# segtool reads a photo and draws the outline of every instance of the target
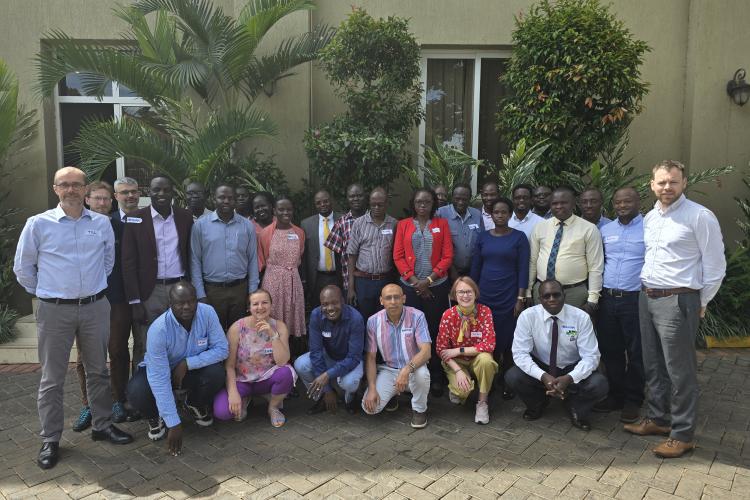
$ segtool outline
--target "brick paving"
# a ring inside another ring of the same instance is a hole
[[[697,449],[687,457],[671,461],[658,459],[648,450],[659,440],[624,434],[615,414],[593,416],[590,433],[571,427],[560,404],[552,404],[543,418],[531,423],[521,420],[521,401],[493,401],[490,425],[474,425],[472,408],[452,407],[446,397],[430,403],[430,420],[427,429],[411,430],[408,398],[402,397],[399,411],[374,417],[346,414],[305,416],[308,403],[304,398],[287,401],[287,425],[274,430],[267,421],[264,400],[254,404],[245,423],[218,423],[206,430],[191,423],[186,424],[183,454],[179,457],[168,456],[164,441],[152,443],[147,440],[143,421],[121,425],[137,435],[133,444],[118,447],[91,441],[88,430],[80,434],[67,430],[63,434],[61,462],[53,470],[41,471],[34,462],[40,444],[35,400],[39,374],[33,365],[0,368],[0,498],[186,498],[380,498],[457,499],[480,498],[616,498],[620,499],[713,498],[750,498],[750,446],[748,428],[750,424],[750,349],[700,351],[701,399]],[[73,420],[79,409],[75,372],[69,371],[65,393],[66,420]]]

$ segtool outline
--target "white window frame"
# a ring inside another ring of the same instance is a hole
[[[511,49],[503,50],[457,50],[423,49],[421,53],[420,68],[422,88],[422,96],[421,100],[422,110],[426,112],[427,78],[427,59],[474,59],[474,65],[472,123],[472,133],[471,156],[476,159],[478,158],[479,122],[479,115],[481,80],[481,64],[483,58],[500,59],[509,59],[512,53]],[[426,130],[426,121],[422,120],[419,126],[419,146],[418,165],[421,172],[424,167],[424,149]],[[477,193],[477,183],[478,173],[475,166],[472,170],[471,184],[473,193]]]

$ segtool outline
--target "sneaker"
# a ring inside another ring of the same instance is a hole
[[[481,401],[476,403],[475,419],[475,423],[482,424],[489,424],[489,410],[488,405],[486,401]]]
[[[149,428],[147,436],[152,441],[157,441],[165,437],[166,433],[166,426],[161,416],[156,418],[148,420],[148,426]]]
[[[427,424],[427,412],[418,412],[413,410],[412,413],[411,427],[417,429],[424,428]]]
[[[459,405],[463,402],[462,401],[459,396],[455,394],[451,391],[449,391],[449,401],[454,404]]]
[[[121,423],[126,421],[128,414],[123,403],[118,401],[113,403],[112,410],[112,414],[111,418],[114,423]]]
[[[213,418],[211,414],[207,408],[200,408],[186,404],[187,407],[193,417],[196,424],[202,427],[207,427],[213,425]]]
[[[88,406],[84,406],[81,410],[78,417],[73,426],[72,429],[75,432],[80,432],[88,428],[92,425],[92,416],[90,408]]]
[[[397,410],[398,410],[399,406],[398,399],[394,396],[388,403],[385,407],[385,411],[389,412],[393,412]]]

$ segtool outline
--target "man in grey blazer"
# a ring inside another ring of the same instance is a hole
[[[340,217],[340,213],[334,213],[330,194],[325,190],[319,190],[314,197],[314,203],[317,213],[303,220],[300,225],[305,234],[305,252],[303,264],[303,275],[306,285],[307,305],[311,308],[317,307],[319,303],[320,290],[329,285],[334,285],[341,287],[341,264],[336,253],[323,246],[336,220]]]

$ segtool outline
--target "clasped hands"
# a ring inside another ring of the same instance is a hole
[[[558,399],[564,400],[567,396],[566,392],[568,387],[574,381],[570,375],[566,375],[555,377],[547,373],[544,373],[541,378],[541,382],[544,384],[547,396],[554,397]]]

